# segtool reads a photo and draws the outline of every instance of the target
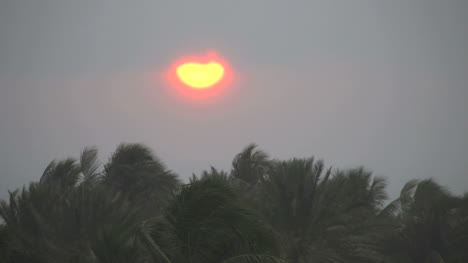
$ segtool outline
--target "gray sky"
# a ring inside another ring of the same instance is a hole
[[[185,178],[211,166],[228,169],[234,155],[250,142],[256,142],[273,157],[280,158],[315,156],[336,167],[349,168],[360,165],[389,178],[391,195],[395,197],[403,184],[410,179],[433,177],[456,193],[468,192],[468,0],[383,0],[329,1],[240,0],[134,1],[0,0],[0,198],[6,198],[6,191],[38,179],[46,165],[53,159],[75,156],[87,145],[99,146],[101,160],[105,161],[120,142],[141,142],[150,146],[169,167]],[[211,104],[197,104],[172,96],[158,76],[181,56],[202,53],[214,49],[225,58],[237,73],[229,95]]]

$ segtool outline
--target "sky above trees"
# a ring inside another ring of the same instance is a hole
[[[105,162],[116,145],[122,142],[142,142],[149,146],[183,179],[210,167],[229,168],[233,157],[245,144],[255,142],[277,159],[291,156],[323,158],[327,165],[343,168],[363,165],[377,174],[388,177],[390,195],[394,197],[409,179],[433,177],[459,195],[468,188],[468,38],[468,7],[466,1],[401,0],[393,1],[263,1],[64,1],[60,0],[28,1],[5,0],[0,2],[0,168],[0,198],[6,198],[8,190],[39,179],[40,173],[52,159],[66,157],[89,145],[97,145],[101,150],[100,158]],[[179,57],[203,52],[212,48],[224,56],[237,73],[230,96],[210,104],[194,104],[171,96],[157,77]]]

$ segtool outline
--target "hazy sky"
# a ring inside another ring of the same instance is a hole
[[[274,158],[317,156],[333,167],[346,168],[362,165],[390,180],[390,194],[395,197],[403,184],[410,179],[433,177],[458,194],[468,190],[468,0],[381,0],[331,1],[239,0],[135,1],[0,0],[0,198],[6,198],[7,191],[39,178],[46,165],[53,159],[77,156],[86,145],[99,146],[101,160],[105,161],[120,142],[141,142],[150,146],[165,163],[184,178],[212,166],[228,169],[234,155],[250,142],[255,142]],[[230,95],[210,104],[194,103],[172,96],[159,76],[180,56],[204,53],[211,49],[222,55],[236,72]]]

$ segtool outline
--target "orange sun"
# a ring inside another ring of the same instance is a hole
[[[218,95],[230,84],[232,76],[230,69],[227,63],[216,54],[214,52],[210,52],[204,57],[186,57],[181,59],[174,63],[167,74],[170,83],[178,93],[193,99],[204,99],[213,97]]]
[[[208,88],[212,86],[221,80],[224,74],[224,68],[221,64],[211,61],[206,64],[202,64],[194,62],[183,63],[183,64],[177,67],[177,75],[180,80],[187,85],[193,88],[199,89],[203,89]]]

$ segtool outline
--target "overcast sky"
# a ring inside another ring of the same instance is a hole
[[[52,160],[78,155],[85,146],[97,145],[103,162],[120,142],[141,142],[151,147],[167,166],[185,178],[213,166],[228,170],[234,154],[253,141],[275,158],[305,157],[314,156],[337,168],[349,168],[361,165],[390,180],[389,191],[394,198],[404,183],[410,179],[433,177],[459,195],[468,190],[468,0],[380,0],[332,1],[238,0],[136,1],[0,0],[0,198],[7,197],[7,191],[39,179],[45,166]],[[229,94],[210,103],[197,103],[173,96],[160,76],[175,60],[187,55],[202,54],[208,50],[215,50],[227,60],[236,73]]]

